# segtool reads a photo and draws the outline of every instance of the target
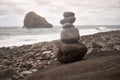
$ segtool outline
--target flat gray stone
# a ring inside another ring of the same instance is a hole
[[[63,14],[64,18],[66,18],[71,17],[75,15],[73,12],[64,12]]]
[[[71,28],[75,26],[74,25],[70,23],[66,23],[63,25],[63,29]]]
[[[61,23],[62,25],[66,23],[70,23],[73,24],[75,22],[76,18],[74,17],[70,17],[63,19],[60,21],[60,25]]]
[[[74,43],[78,42],[80,37],[79,32],[80,31],[76,28],[67,28],[69,29],[64,29],[61,33],[61,39],[63,42],[70,43]]]

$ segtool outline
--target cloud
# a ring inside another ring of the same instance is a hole
[[[114,22],[112,23],[117,22],[119,23],[118,20],[119,22],[120,6],[120,0],[108,0],[110,1],[106,0],[68,0],[70,1],[66,0],[51,0],[47,3],[49,4],[45,4],[46,0],[44,3],[44,4],[43,6],[41,1],[40,3],[40,0],[39,1],[38,5],[43,9],[46,9],[45,13],[47,13],[46,15],[44,14],[46,16],[50,18],[52,17],[55,18],[59,18],[59,19],[63,17],[61,17],[63,12],[66,11],[72,11],[76,13],[77,21],[80,22],[78,21],[89,23],[89,22],[92,23],[96,22],[97,23]],[[35,0],[37,1],[39,0]],[[91,22],[92,21],[94,22]]]
[[[1,1],[0,2],[0,16],[8,15],[12,15],[21,14],[24,12],[24,9],[20,8],[17,4],[14,4],[16,3],[11,1],[5,0]]]
[[[54,25],[54,21],[59,20],[63,18],[62,14],[66,11],[71,11],[75,12],[77,19],[77,20],[82,22],[86,21],[86,24],[88,21],[88,23],[92,21],[102,22],[107,22],[109,19],[109,22],[114,21],[115,23],[115,21],[119,23],[120,19],[119,20],[120,8],[120,0],[1,0],[0,3],[0,16],[2,16],[21,15],[23,19],[25,15],[25,14],[30,11],[34,11],[38,14],[47,18],[47,19],[52,21]]]
[[[41,5],[48,5],[53,1],[49,0],[34,0],[36,4]]]

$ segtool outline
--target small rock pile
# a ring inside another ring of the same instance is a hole
[[[63,29],[64,29],[61,33],[61,40],[58,46],[59,48],[57,55],[58,62],[59,61],[63,63],[71,62],[74,61],[81,60],[83,58],[87,51],[87,47],[83,44],[80,42],[79,41],[80,38],[79,31],[73,24],[75,22],[76,18],[74,16],[76,15],[72,12],[64,12],[63,17],[64,15],[64,19],[63,19],[59,22],[63,25]]]

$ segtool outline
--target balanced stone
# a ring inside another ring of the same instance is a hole
[[[61,39],[63,42],[70,43],[74,43],[78,42],[80,37],[79,32],[79,30],[78,29],[73,27],[73,28],[64,29],[61,33]]]
[[[75,26],[74,25],[70,23],[66,23],[63,25],[63,29],[71,28]]]
[[[57,55],[57,60],[63,63],[72,62],[73,61],[82,60],[87,51],[87,47],[83,44],[79,42],[77,43],[73,43],[69,44],[62,42],[60,42],[59,47],[58,45],[59,49]]]
[[[67,23],[71,23],[71,24],[75,22],[76,18],[74,17],[68,17],[66,18],[61,20],[60,23],[63,24]]]
[[[76,15],[72,12],[64,12],[63,14],[64,18],[66,18]]]
[[[61,40],[58,46],[57,60],[63,63],[74,62],[72,61],[82,60],[87,51],[87,47],[83,44],[80,42],[79,41],[80,38],[79,31],[73,24],[75,22],[76,18],[73,16],[76,15],[72,12],[64,12],[63,17],[64,15],[64,19],[63,19],[59,22],[63,25],[63,29],[64,29],[61,33]]]

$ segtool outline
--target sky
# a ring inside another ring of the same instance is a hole
[[[23,26],[23,21],[26,14],[27,13],[30,11],[33,11],[39,15],[45,17],[48,22],[54,25],[60,25],[59,21],[62,19],[63,19],[63,13],[66,11],[71,11],[75,13],[76,21],[74,24],[77,25],[120,25],[120,0],[0,0],[0,26]]]

